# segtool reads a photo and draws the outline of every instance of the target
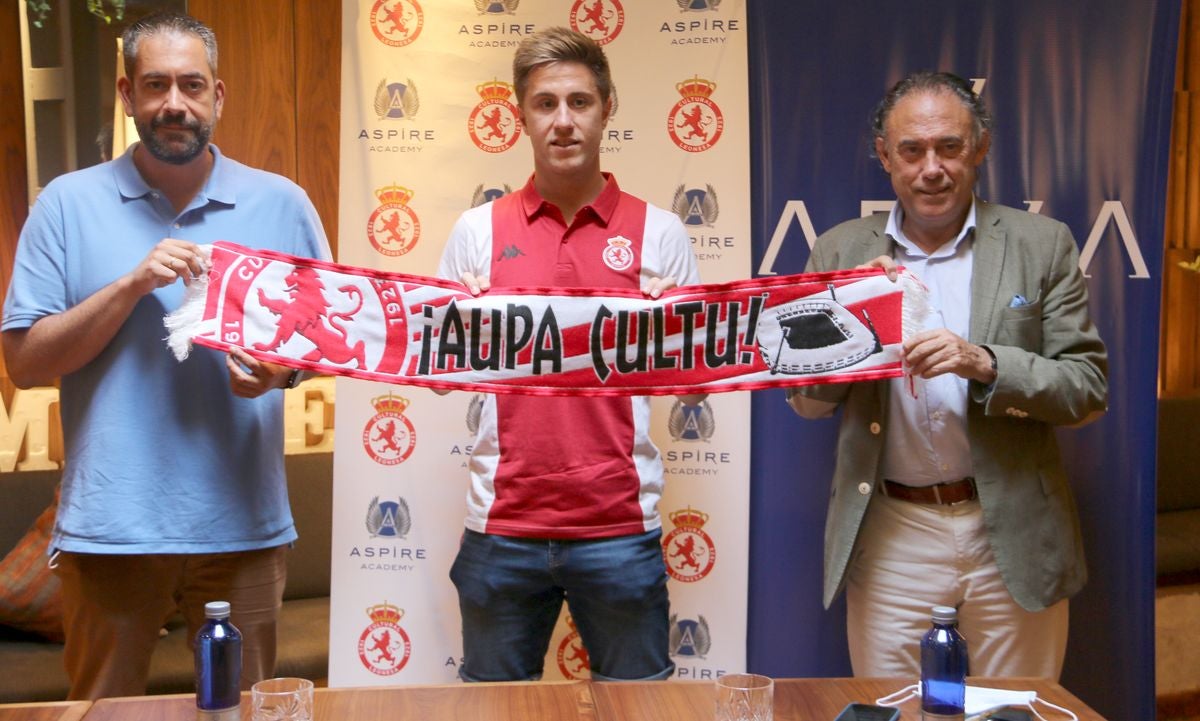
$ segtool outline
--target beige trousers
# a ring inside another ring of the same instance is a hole
[[[256,681],[274,675],[276,628],[286,577],[286,545],[262,550],[214,554],[131,555],[60,553],[55,570],[62,583],[65,642],[64,661],[71,684],[69,699],[74,700],[145,694],[151,656],[163,624],[177,609],[186,620],[189,647],[205,617],[204,606],[208,601],[223,600],[231,603],[231,621],[243,634],[243,667],[241,685],[244,690]]]
[[[969,675],[997,677],[1040,677],[1058,681],[1062,668],[1068,633],[1068,605],[1065,599],[1038,613],[1025,610],[1013,600],[1003,582],[988,541],[978,500],[951,506],[923,505],[877,495],[871,500],[847,576],[848,638],[854,676],[919,678],[920,668],[920,640],[930,626],[931,606],[942,605],[958,608],[958,628],[968,642]]]

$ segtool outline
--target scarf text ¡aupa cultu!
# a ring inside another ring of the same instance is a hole
[[[877,269],[803,274],[678,287],[653,300],[635,290],[532,287],[496,288],[474,297],[458,282],[343,265],[246,248],[224,241],[202,247],[210,272],[189,284],[184,305],[166,317],[170,347],[181,361],[194,343],[225,351],[236,345],[261,360],[305,370],[390,383],[482,392],[548,395],[655,395],[729,391],[897,377],[902,374],[899,346],[920,327],[928,305],[923,284],[903,270],[895,283]]]

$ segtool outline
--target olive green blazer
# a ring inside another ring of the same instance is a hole
[[[1078,264],[1078,250],[1070,231],[1060,222],[1019,210],[977,201],[973,261],[969,342],[989,347],[997,359],[998,378],[990,388],[971,381],[967,425],[973,468],[990,543],[1000,571],[1014,600],[1034,612],[1078,592],[1087,576],[1077,511],[1056,441],[1055,426],[1082,424],[1104,412],[1107,400],[1106,349],[1089,317],[1087,288]],[[826,520],[824,559],[824,604],[828,607],[844,585],[860,525],[880,479],[879,465],[885,430],[888,381],[807,387],[803,395],[842,404],[835,470]],[[847,269],[893,252],[893,241],[884,234],[887,215],[878,214],[840,224],[817,239],[808,264],[808,271]],[[1017,295],[1028,301],[1013,307]]]

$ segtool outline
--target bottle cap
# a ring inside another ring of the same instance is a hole
[[[957,611],[955,607],[941,606],[932,606],[932,618],[933,622],[942,624],[957,623]]]
[[[228,618],[230,614],[230,603],[226,601],[213,601],[205,604],[205,609],[206,617],[214,619],[219,619]]]

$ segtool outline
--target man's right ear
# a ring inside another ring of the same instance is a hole
[[[116,79],[116,85],[126,116],[133,117],[132,85],[127,76],[122,76]]]

